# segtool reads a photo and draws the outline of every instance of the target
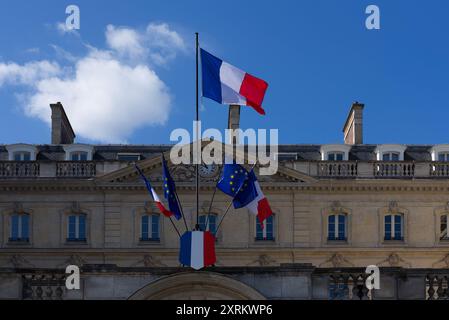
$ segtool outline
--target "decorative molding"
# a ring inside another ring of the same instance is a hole
[[[21,268],[30,267],[34,268],[36,266],[30,262],[20,254],[16,254],[18,255],[13,255],[8,262],[16,268]]]
[[[277,261],[266,254],[261,254],[257,259],[246,265],[249,266],[253,265],[264,266],[269,266],[275,264],[277,264]]]
[[[397,253],[391,253],[386,259],[376,263],[377,266],[381,266],[400,267],[406,267],[410,268],[411,267],[411,263],[406,261],[400,257]]]
[[[354,264],[348,260],[342,255],[338,253],[335,253],[329,258],[320,264],[319,267],[331,266],[332,267],[341,267],[354,266]]]
[[[148,255],[144,255],[143,259],[131,265],[131,267],[136,267],[140,265],[142,265],[145,267],[166,267],[167,265],[163,263],[158,259],[153,256],[154,255],[146,254]]]

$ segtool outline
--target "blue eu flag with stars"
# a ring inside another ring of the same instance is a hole
[[[217,188],[226,194],[233,198],[233,204],[236,209],[244,207],[258,196],[255,187],[253,178],[254,172],[248,173],[244,167],[238,164],[225,164],[223,169],[223,173],[217,185]]]
[[[233,205],[235,209],[237,209],[245,207],[251,202],[255,199],[257,198],[258,194],[255,185],[255,181],[257,181],[257,179],[253,170],[251,170],[243,184],[240,190],[233,200]]]
[[[163,184],[164,196],[168,203],[170,211],[173,213],[177,220],[181,220],[182,216],[181,210],[178,204],[175,184],[171,176],[169,171],[164,157],[162,155],[163,175]]]

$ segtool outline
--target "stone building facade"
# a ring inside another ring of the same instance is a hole
[[[449,145],[363,145],[363,105],[354,103],[343,130],[346,143],[338,145],[282,145],[274,157],[279,160],[279,170],[274,176],[260,176],[261,185],[275,214],[262,231],[253,217],[244,210],[231,210],[217,234],[217,264],[198,273],[180,266],[178,260],[179,239],[169,220],[160,216],[133,167],[136,160],[161,195],[161,152],[169,152],[171,146],[107,145],[83,145],[74,143],[75,135],[61,104],[52,105],[52,145],[0,145],[0,299],[313,299],[446,299],[449,273],[449,238],[447,231],[449,212]],[[189,229],[195,226],[195,171],[194,166],[170,164]],[[201,170],[200,214],[207,214],[220,168],[210,165]],[[214,230],[222,217],[229,200],[227,196],[217,193],[212,206],[209,229]],[[65,267],[76,264],[81,270],[81,289],[68,291],[65,286]],[[380,289],[370,291],[364,285],[367,265],[380,266]],[[182,220],[176,223],[179,230],[186,230]]]

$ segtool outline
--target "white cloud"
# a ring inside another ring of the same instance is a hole
[[[30,99],[26,109],[30,116],[37,117],[50,124],[50,115],[49,102],[62,101],[76,133],[83,137],[103,142],[123,143],[135,129],[146,125],[157,125],[164,124],[169,117],[171,99],[166,86],[155,73],[146,66],[141,65],[134,67],[121,64],[118,60],[87,56],[76,64],[76,75],[72,78],[50,78],[39,81],[36,87],[37,91]]]
[[[62,102],[77,136],[104,143],[125,143],[136,129],[148,125],[152,126],[165,124],[169,117],[172,99],[168,88],[152,68],[153,64],[165,64],[176,56],[176,53],[184,48],[184,43],[181,37],[166,25],[150,25],[143,33],[130,28],[108,26],[105,35],[109,50],[87,46],[89,51],[84,57],[77,57],[69,54],[68,63],[73,64],[62,68],[56,62],[46,61],[38,61],[21,65],[14,63],[4,64],[0,63],[0,86],[7,84],[25,85],[30,87],[32,93],[25,97],[24,112],[29,116],[38,118],[49,124],[51,120],[49,103]],[[67,52],[57,46],[53,46],[57,54],[67,57]],[[161,58],[156,61],[151,60],[154,54],[160,54]],[[22,97],[24,93],[18,93]]]
[[[145,55],[145,51],[146,51],[142,45],[142,40],[141,36],[136,30],[128,28],[118,28],[112,25],[108,25],[106,32],[106,39],[108,46],[112,49],[117,51],[121,55],[128,56],[134,59],[137,58],[141,58]]]
[[[106,36],[107,44],[109,47],[123,57],[127,57],[133,61],[141,61],[148,58],[153,64],[162,65],[166,65],[170,60],[174,59],[179,51],[184,51],[186,47],[183,39],[177,32],[170,29],[166,23],[158,24],[150,23],[144,31],[140,31],[125,27],[116,27],[112,25],[107,26]]]
[[[32,62],[21,65],[14,63],[0,63],[0,87],[4,84],[9,84],[32,85],[37,81],[50,77],[56,76],[61,73],[61,68],[56,62],[42,61]]]

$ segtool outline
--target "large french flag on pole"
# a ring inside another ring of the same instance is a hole
[[[245,105],[253,107],[259,114],[265,114],[262,104],[266,91],[268,87],[268,83],[245,72],[201,49],[202,84],[203,96],[211,99],[223,104]]]
[[[210,265],[214,265],[216,261],[215,248],[215,238],[210,231],[188,231],[181,236],[180,245],[181,243],[180,255],[179,260],[182,265],[189,266],[196,270],[199,270]]]

